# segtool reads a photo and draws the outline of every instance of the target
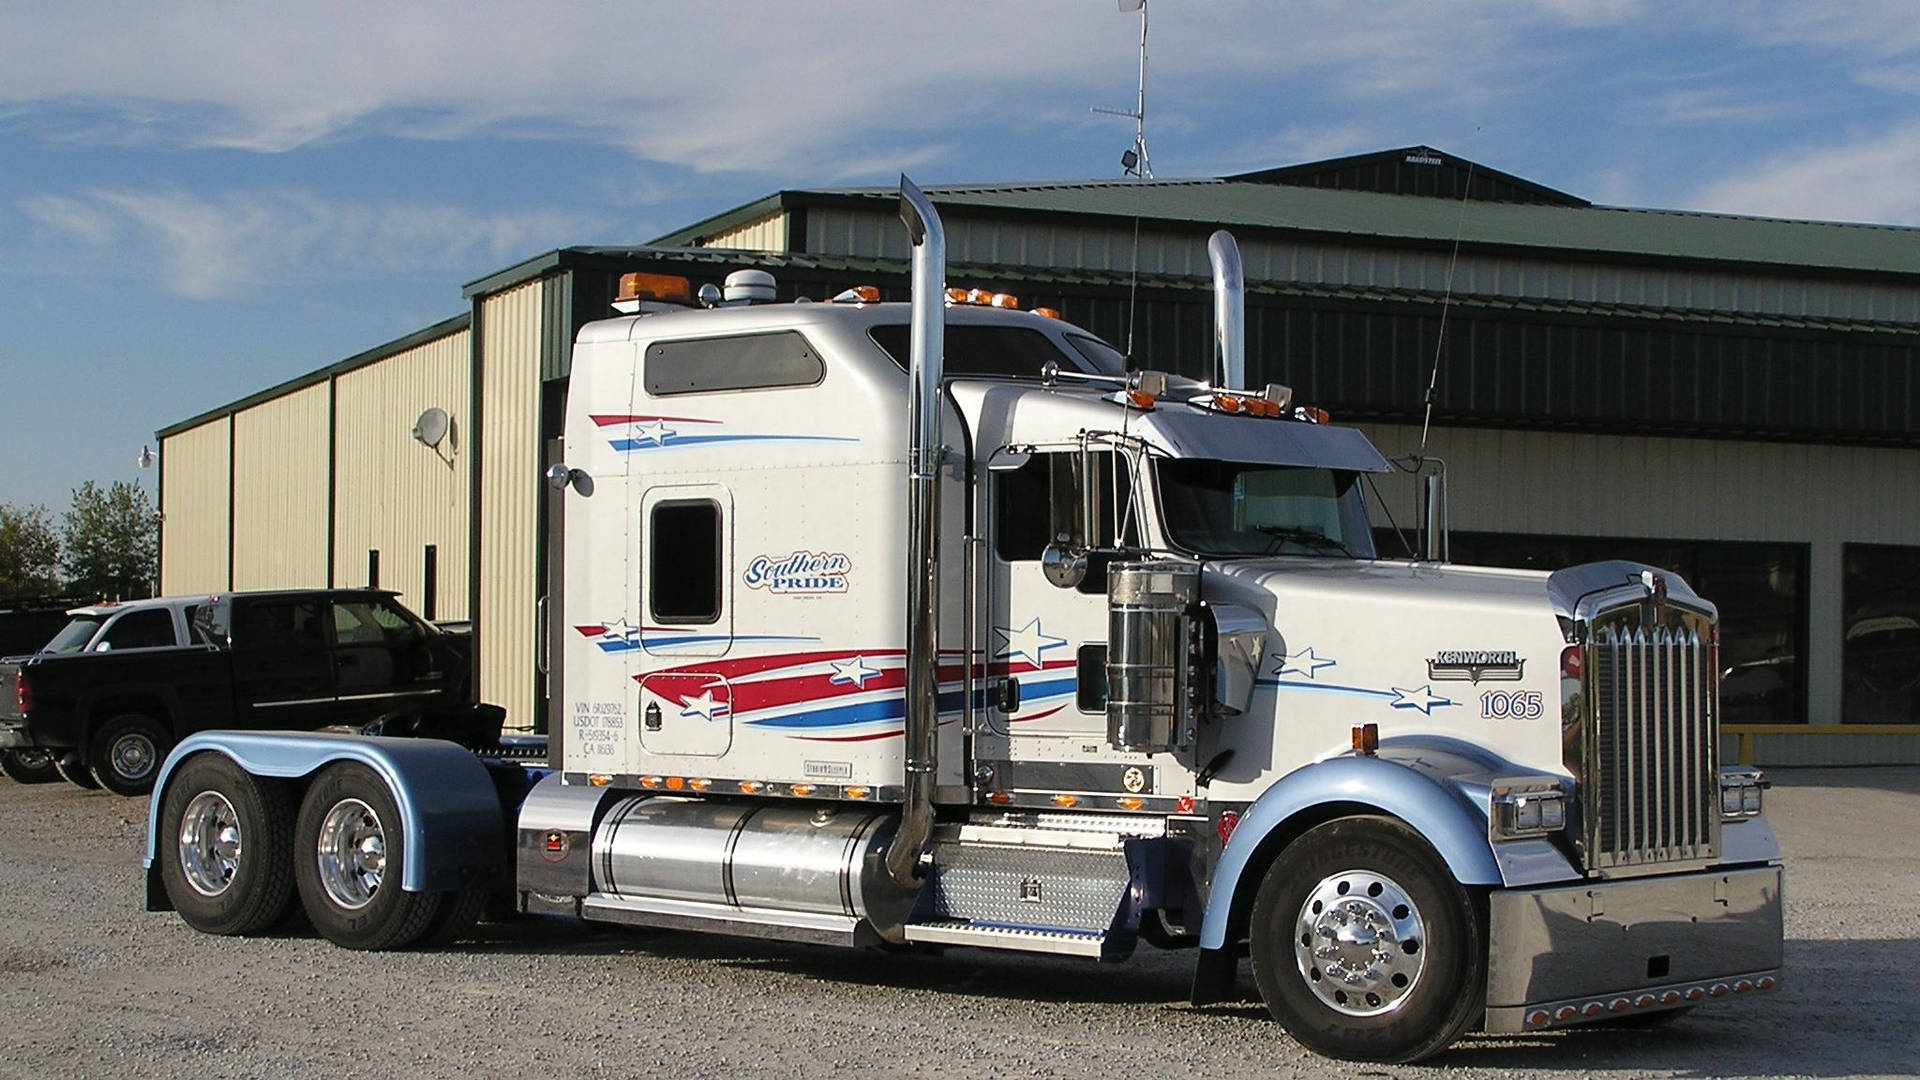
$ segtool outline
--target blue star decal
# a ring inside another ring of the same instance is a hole
[[[1396,698],[1390,705],[1396,709],[1417,709],[1424,715],[1430,715],[1434,708],[1458,705],[1454,701],[1436,696],[1432,693],[1430,683],[1417,689],[1393,688],[1393,692]]]
[[[1290,674],[1303,675],[1310,680],[1314,679],[1318,671],[1324,668],[1336,666],[1337,661],[1318,657],[1312,647],[1308,647],[1298,652],[1284,655],[1276,655],[1275,659],[1282,660],[1282,666],[1275,672],[1276,678]]]

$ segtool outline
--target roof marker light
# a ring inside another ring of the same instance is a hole
[[[1019,310],[1020,304],[1018,298],[1008,293],[993,293],[989,302],[992,307],[1011,310]]]
[[[685,277],[651,273],[630,272],[620,276],[616,301],[651,300],[687,304],[693,302],[690,281]]]
[[[1154,408],[1156,404],[1156,398],[1151,394],[1145,391],[1137,389],[1131,389],[1123,392],[1128,403],[1137,408],[1144,410],[1149,410]]]
[[[876,303],[880,301],[880,292],[877,286],[867,285],[857,285],[846,289],[832,297],[832,303]]]
[[[1036,307],[1031,309],[1033,314],[1046,318],[1057,320],[1061,318],[1060,312],[1055,309],[1048,307]]]

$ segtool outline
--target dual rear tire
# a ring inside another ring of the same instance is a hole
[[[407,857],[399,810],[384,781],[368,767],[350,761],[330,765],[317,774],[296,807],[290,783],[252,776],[223,755],[208,753],[190,757],[178,767],[163,799],[160,859],[163,887],[182,920],[201,932],[224,935],[259,933],[284,921],[298,902],[316,931],[337,945],[360,950],[395,950],[426,941],[437,943],[453,940],[476,923],[487,898],[482,892],[438,893],[408,892],[401,887]]]

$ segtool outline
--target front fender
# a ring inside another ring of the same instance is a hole
[[[257,777],[301,779],[336,761],[355,761],[370,768],[384,780],[399,809],[406,856],[401,885],[405,891],[446,892],[471,887],[500,876],[510,855],[503,810],[489,772],[469,750],[441,740],[375,737],[319,732],[263,732],[215,731],[194,734],[175,747],[162,767],[151,799],[144,865],[151,877],[156,868],[161,809],[173,770],[188,756],[205,751],[223,754]]]
[[[1368,807],[1404,821],[1432,845],[1458,881],[1467,885],[1500,885],[1503,878],[1488,838],[1486,814],[1429,773],[1383,757],[1337,757],[1304,766],[1273,784],[1243,813],[1222,854],[1210,887],[1200,937],[1201,949],[1224,949],[1238,897],[1257,886],[1263,864],[1253,861],[1268,838],[1302,812],[1330,804],[1350,804]]]

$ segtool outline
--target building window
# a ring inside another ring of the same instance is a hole
[[[1844,619],[1842,723],[1920,723],[1920,547],[1848,543],[1843,548],[1844,583],[1843,596]]]
[[[1805,722],[1808,545],[1707,541],[1577,537],[1455,532],[1450,539],[1453,559],[1458,563],[1548,570],[1612,558],[1640,562],[1676,573],[1719,610],[1721,629],[1721,721],[1730,724],[1792,723]],[[1393,550],[1390,530],[1376,538]]]
[[[651,617],[662,623],[713,623],[719,619],[721,607],[722,532],[720,507],[715,501],[705,499],[664,501],[654,506],[650,515],[648,575]]]

